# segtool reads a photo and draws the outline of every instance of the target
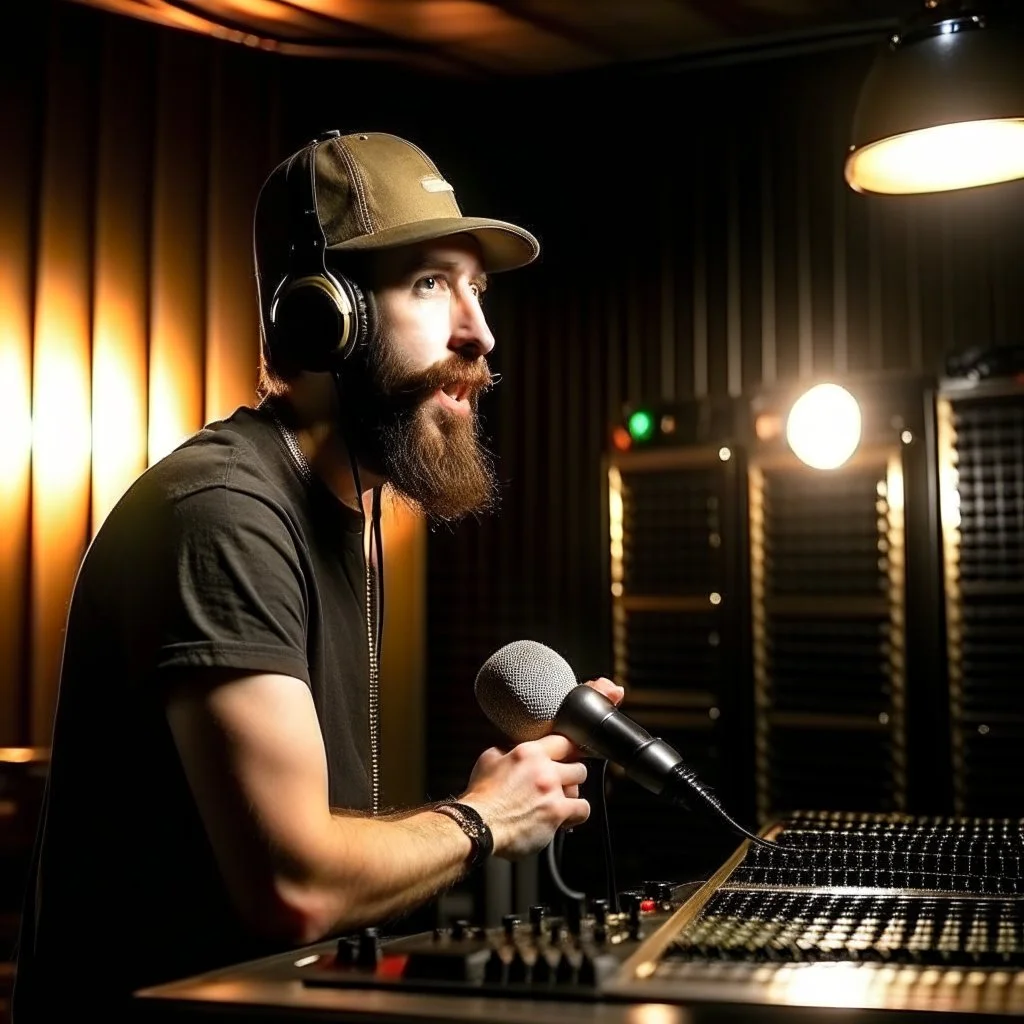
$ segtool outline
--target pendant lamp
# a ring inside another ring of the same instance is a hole
[[[852,141],[845,165],[845,179],[854,190],[865,193],[900,194],[940,192],[1024,178],[1024,3],[1019,0],[927,0],[922,11],[893,33],[876,59],[864,83],[854,115]]]

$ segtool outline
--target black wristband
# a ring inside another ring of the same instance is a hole
[[[456,801],[450,801],[434,805],[433,810],[446,815],[456,822],[473,844],[473,852],[468,866],[470,871],[492,854],[494,845],[492,831],[474,808]]]

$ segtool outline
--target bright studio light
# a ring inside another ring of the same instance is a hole
[[[834,469],[844,464],[852,455],[860,442],[862,425],[861,412],[858,402],[847,390],[835,384],[825,383],[812,387],[795,402],[789,414],[786,426],[786,438],[793,452],[806,464],[817,469]]]
[[[852,188],[863,193],[900,194],[939,192],[991,185],[1024,177],[1024,24],[1013,9],[1022,5],[998,0],[927,0],[920,11],[904,20],[880,49],[864,81],[855,110],[845,176]]]
[[[1024,176],[1024,119],[1003,119],[941,125],[882,140],[866,146],[851,155],[847,163],[846,174],[849,184],[858,191],[885,194],[905,194],[946,191],[1007,181]]]

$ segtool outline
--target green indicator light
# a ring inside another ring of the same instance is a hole
[[[652,416],[646,411],[640,410],[635,412],[629,417],[628,424],[628,429],[630,434],[635,440],[640,441],[649,439],[653,433],[654,427],[654,422]]]

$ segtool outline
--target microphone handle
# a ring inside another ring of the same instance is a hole
[[[645,729],[618,710],[606,697],[590,686],[578,685],[571,690],[560,706],[553,723],[553,731],[566,737],[588,752],[620,765],[631,778],[656,795],[662,795],[666,787],[673,779],[672,770],[683,762],[679,753],[663,740],[652,737]]]
[[[653,737],[637,723],[621,712],[603,695],[593,688],[584,684],[571,689],[560,706],[553,723],[553,731],[570,739],[582,749],[619,765],[629,777],[654,794],[665,797],[688,808],[708,812],[757,846],[774,849],[781,848],[744,828],[731,817],[708,787],[701,782],[676,750],[662,739]],[[698,797],[695,809],[693,796]]]

